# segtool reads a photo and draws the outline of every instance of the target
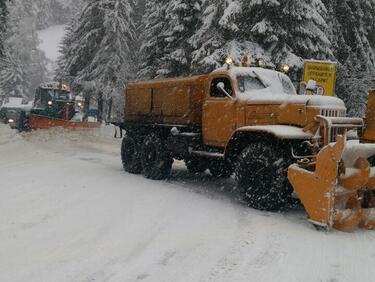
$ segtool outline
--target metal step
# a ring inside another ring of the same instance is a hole
[[[216,158],[224,158],[224,154],[215,152],[199,151],[192,151],[191,154],[194,155],[203,157]]]

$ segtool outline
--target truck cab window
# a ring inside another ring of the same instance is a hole
[[[293,84],[290,80],[290,79],[286,77],[283,75],[279,74],[279,77],[282,84],[283,92],[290,95],[295,95],[296,93],[296,92],[295,88]]]
[[[238,85],[240,92],[243,93],[247,91],[260,90],[265,88],[265,87],[261,81],[258,78],[249,76],[239,76],[238,78],[237,76]]]
[[[226,96],[224,92],[217,88],[218,83],[224,83],[224,88],[227,93],[232,96],[233,96],[233,92],[231,84],[229,79],[224,77],[222,78],[216,78],[212,80],[210,88],[210,95],[211,97],[222,98],[226,98]]]

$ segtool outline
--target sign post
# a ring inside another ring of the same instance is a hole
[[[328,61],[306,60],[304,62],[304,72],[303,79],[306,85],[309,81],[309,80],[313,80],[317,82],[317,86],[318,92],[317,94],[327,96],[335,96],[336,85],[337,67],[337,63]]]

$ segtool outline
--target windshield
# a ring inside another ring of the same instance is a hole
[[[283,92],[287,94],[292,95],[296,94],[296,92],[295,88],[293,84],[289,78],[289,77],[280,74],[279,77],[281,81],[283,90]]]
[[[237,79],[240,92],[245,93],[243,92],[249,91],[262,89],[267,88],[263,84],[258,78],[249,76],[241,76],[237,78]]]
[[[254,93],[263,93],[267,92],[269,94],[279,94],[296,95],[296,91],[294,86],[289,77],[281,73],[275,71],[265,70],[257,70],[252,72],[255,75],[245,75],[237,76],[237,80],[240,93],[244,93],[246,95]]]
[[[45,89],[39,88],[36,93],[34,103],[34,108],[45,109],[50,101],[54,102],[55,101],[65,101],[63,102],[70,100],[70,92],[65,91],[63,90],[49,89]]]
[[[45,90],[51,98],[58,100],[68,100],[69,98],[69,92],[66,92],[62,90],[47,89]]]

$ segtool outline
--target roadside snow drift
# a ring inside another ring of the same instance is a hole
[[[247,208],[238,199],[233,180],[217,180],[206,174],[196,176],[189,174],[181,163],[176,163],[173,174],[167,182],[157,182],[123,172],[119,155],[120,141],[111,139],[111,128],[92,131],[70,133],[62,130],[39,131],[20,135],[0,123],[0,281],[344,281],[372,281],[375,273],[375,232],[360,230],[350,234],[337,232],[328,233],[316,231],[306,220],[306,215],[302,210],[279,214],[260,212]]]

